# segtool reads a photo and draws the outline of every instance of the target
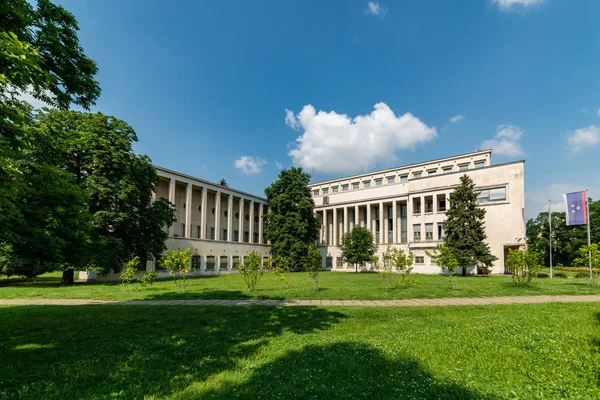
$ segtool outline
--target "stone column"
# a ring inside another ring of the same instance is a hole
[[[379,244],[385,244],[386,242],[384,235],[384,207],[382,202],[380,202],[379,205],[379,223],[380,221],[379,228],[379,233],[380,239]]]
[[[360,223],[359,217],[360,219],[359,212],[359,207],[360,206],[356,205],[355,206],[354,216],[353,227],[358,225],[359,227]]]
[[[228,197],[228,206],[227,210],[228,214],[227,219],[228,223],[227,224],[227,242],[231,242],[233,238],[233,214],[234,216],[233,207],[233,194],[229,194]],[[228,264],[230,267],[230,264],[228,260]]]
[[[206,239],[207,227],[207,188],[203,186],[202,190],[201,199],[201,224],[200,222],[201,230],[201,239]]]
[[[259,238],[258,242],[259,244],[263,244],[263,204],[261,203],[259,203],[259,223],[258,228]]]
[[[371,205],[369,204],[367,204],[366,214],[367,218],[366,228],[371,232],[373,231],[372,227],[371,214]]]
[[[392,243],[398,243],[399,241],[397,235],[397,203],[395,199],[392,204]]]
[[[244,204],[245,200],[241,197],[239,200],[239,225],[238,242],[242,243],[243,242],[244,232],[244,215],[245,211],[244,208]]]
[[[218,191],[215,194],[215,222],[214,226],[215,232],[214,240],[220,240],[220,218],[221,220],[220,211],[221,197],[221,193],[222,192]],[[218,269],[218,266],[215,266],[215,269]]]
[[[338,242],[337,241],[338,224],[337,221],[337,209],[335,208],[333,208],[333,221],[332,238],[333,246],[337,246]]]
[[[327,210],[324,209],[323,212],[323,242],[324,246],[328,246],[329,244],[327,217]]]
[[[343,209],[344,220],[343,224],[343,233],[344,235],[348,233],[349,224],[348,217],[348,209],[349,208],[345,207]]]
[[[176,182],[174,178],[170,178],[169,191],[169,201],[175,205],[177,207],[175,200],[176,184]],[[175,221],[173,225],[169,228],[169,237],[173,237],[175,232],[175,223],[179,222],[181,221]]]
[[[186,187],[186,205],[185,209],[186,213],[185,224],[185,228],[184,237],[188,238],[192,238],[192,206],[193,208],[192,201],[192,184],[188,183]]]
[[[250,199],[249,204],[249,243],[253,243],[254,225],[254,201]]]

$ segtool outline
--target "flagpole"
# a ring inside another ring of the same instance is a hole
[[[589,260],[590,276],[591,281],[593,278],[592,267],[591,248],[590,227],[589,203],[588,198],[588,191],[587,188],[585,192],[585,196],[587,215],[587,234],[588,254]]]
[[[552,234],[551,213],[551,200],[549,200],[549,248],[550,250],[549,255],[550,271],[550,275],[549,276],[551,280],[553,276],[552,271],[553,267],[552,258]]]

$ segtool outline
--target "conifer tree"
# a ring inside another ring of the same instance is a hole
[[[446,244],[452,251],[462,270],[462,275],[466,276],[467,268],[477,267],[478,273],[489,274],[489,268],[497,258],[491,254],[489,246],[486,242],[485,226],[484,221],[486,210],[477,204],[478,193],[474,189],[474,183],[470,177],[463,175],[460,179],[461,183],[450,196],[450,207],[446,213],[447,217],[445,224],[446,236]]]

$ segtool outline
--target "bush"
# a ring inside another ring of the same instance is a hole
[[[555,272],[557,273],[553,273],[553,277],[558,278],[567,278],[567,275],[565,273],[561,272]]]
[[[152,285],[155,280],[159,277],[157,273],[153,270],[149,270],[151,271],[145,271],[143,275],[140,279],[139,281],[142,286],[145,287],[148,285]]]
[[[449,246],[440,244],[437,249],[432,252],[426,251],[426,254],[431,258],[432,262],[439,266],[442,270],[442,273],[446,273],[449,279],[450,286],[454,291],[457,287],[455,277],[457,275],[458,263],[456,256],[453,254],[452,250]]]
[[[278,256],[269,260],[269,266],[273,268],[273,273],[277,275],[280,281],[284,283],[286,289],[289,289],[291,284],[290,279],[291,272],[290,263],[290,259],[284,256]]]
[[[513,282],[519,285],[527,286],[533,283],[533,281],[539,274],[542,267],[540,254],[530,249],[519,248],[521,249],[513,249],[509,250],[507,261],[507,265],[512,273],[513,277]]]
[[[549,278],[549,274],[547,273],[543,273],[541,272],[537,274],[537,278]]]
[[[578,271],[575,276],[575,278],[580,278],[589,279],[590,274],[588,273],[590,272]]]
[[[246,258],[244,264],[237,265],[237,269],[242,273],[247,286],[250,291],[255,291],[257,287],[259,281],[263,274],[263,270],[261,268],[261,262],[262,258],[260,254],[256,251],[252,251]]]
[[[311,246],[308,248],[308,252],[304,260],[305,267],[313,281],[313,290],[317,291],[320,289],[319,276],[322,266],[322,259],[320,254],[318,250],[315,246]]]
[[[192,255],[192,250],[189,248],[185,250],[177,249],[179,250],[169,250],[161,260],[161,264],[168,270],[170,275],[174,278],[174,282],[180,289],[183,293],[185,289],[190,270],[190,263]]]
[[[135,278],[137,273],[137,269],[140,262],[140,258],[136,256],[126,264],[124,268],[120,274],[120,288],[124,291]]]

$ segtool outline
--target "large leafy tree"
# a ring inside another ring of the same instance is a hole
[[[479,273],[487,273],[489,268],[497,258],[491,254],[486,238],[484,218],[485,218],[485,209],[477,205],[478,194],[474,189],[475,185],[469,176],[463,175],[460,179],[461,183],[450,196],[450,208],[446,211],[447,219],[445,223],[446,237],[446,243],[456,258],[462,270],[462,275],[466,276],[467,268],[477,267]]]
[[[287,257],[290,261],[292,267],[296,269],[302,266],[303,262],[309,251],[309,247],[314,245],[318,237],[321,224],[320,218],[314,212],[314,204],[308,184],[310,180],[310,175],[295,167],[281,171],[277,180],[270,185],[265,191],[269,205],[269,212],[265,217],[265,233],[271,244],[271,252],[274,257],[280,256]]]
[[[65,280],[70,282],[73,269],[93,268],[102,273],[119,270],[123,264],[134,256],[139,256],[142,266],[149,257],[157,256],[164,251],[167,234],[163,228],[172,224],[174,220],[174,207],[164,199],[152,200],[152,194],[156,188],[158,177],[148,158],[134,154],[132,145],[137,139],[135,131],[123,121],[98,113],[94,114],[71,111],[47,110],[38,114],[29,134],[40,145],[34,151],[40,164],[56,167],[70,177],[65,185],[82,190],[86,199],[86,210],[89,220],[89,233],[85,243],[78,242],[79,250],[62,260],[65,267]],[[70,229],[71,225],[65,222],[64,229]],[[85,255],[83,262],[80,255]]]
[[[355,272],[358,272],[358,265],[364,263],[372,261],[377,249],[372,233],[366,228],[357,225],[353,227],[350,233],[343,235],[340,248],[344,262],[356,265],[355,266]]]

